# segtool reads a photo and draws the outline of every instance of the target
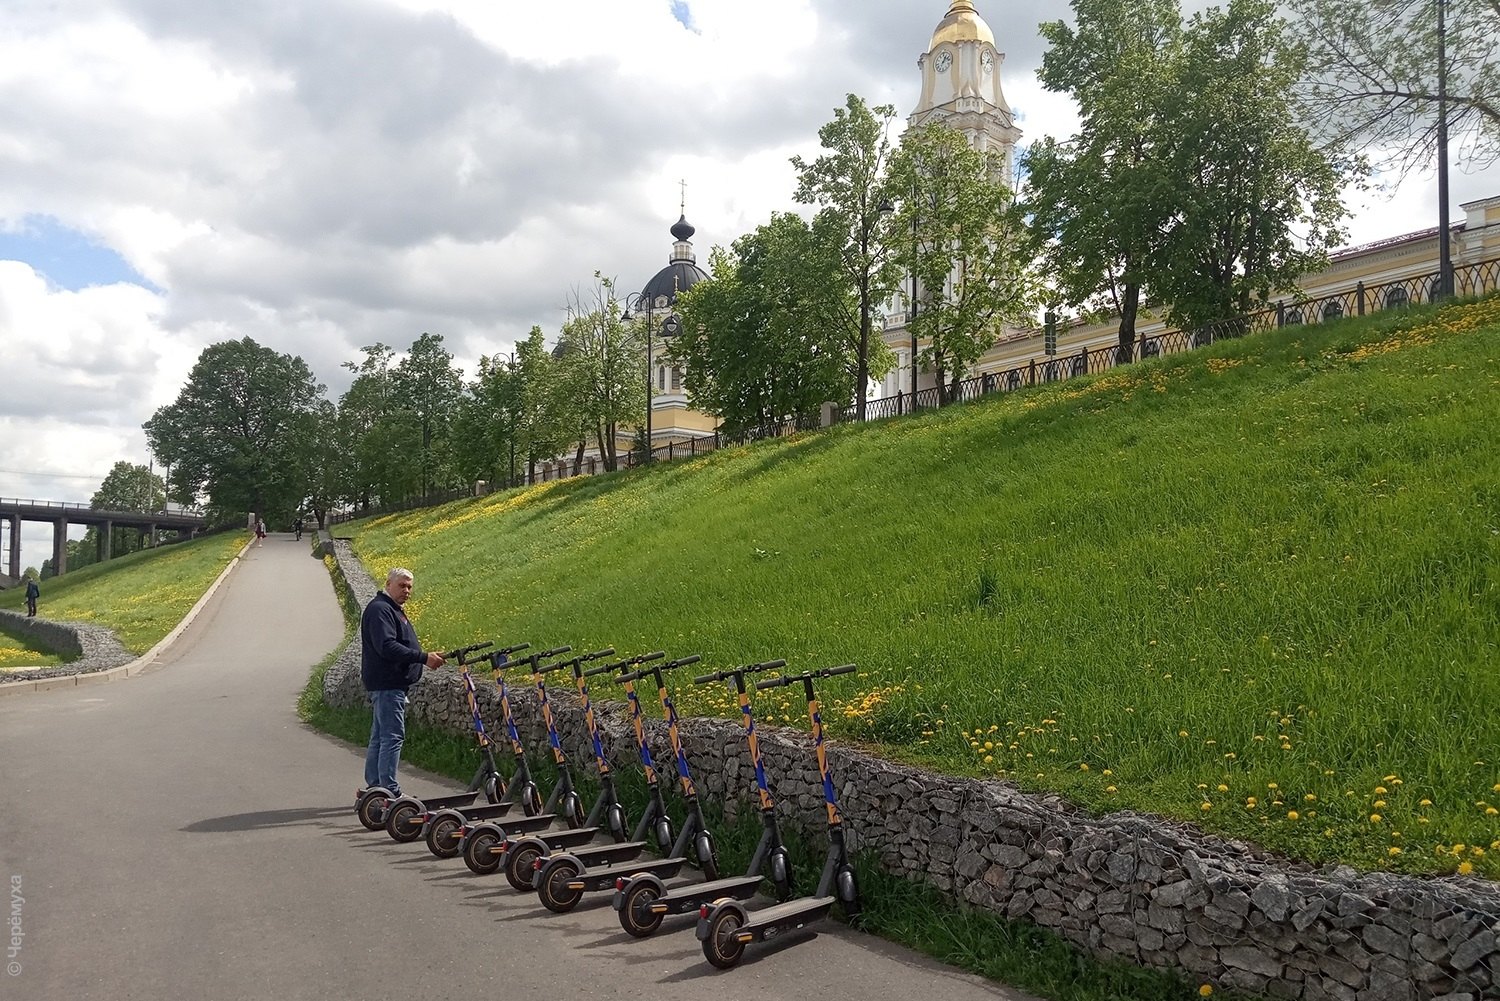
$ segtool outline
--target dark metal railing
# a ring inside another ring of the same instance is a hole
[[[1151,336],[1139,335],[1124,361],[1116,345],[1084,347],[1075,354],[1030,359],[1019,365],[962,380],[952,387],[951,403],[969,401],[996,392],[1007,392],[1084,375],[1101,373],[1122,364],[1192,350],[1224,339],[1289,326],[1324,322],[1433,301],[1439,285],[1436,272],[1367,286],[1362,280],[1352,289],[1321,296],[1284,299],[1265,309],[1188,330],[1170,330]],[[1479,296],[1500,290],[1500,258],[1454,267],[1455,294],[1464,297]],[[894,396],[867,401],[865,420],[880,420],[912,412],[911,393],[899,393]],[[939,387],[927,387],[916,393],[917,409],[931,409],[943,404]],[[857,406],[850,404],[838,410],[837,419],[843,422],[857,421]]]

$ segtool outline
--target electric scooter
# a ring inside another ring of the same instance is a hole
[[[555,913],[569,912],[588,892],[613,891],[619,877],[648,872],[666,878],[676,876],[689,861],[688,852],[707,880],[719,877],[714,839],[705,819],[679,734],[679,718],[663,677],[664,672],[698,660],[695,656],[621,675],[621,679],[636,680],[649,673],[655,678],[676,761],[679,783],[686,809],[686,820],[680,833],[664,857],[650,860],[634,861],[647,845],[643,839],[635,844],[634,854],[624,854],[631,842],[570,852],[557,852],[539,860],[533,881],[543,905]],[[601,749],[598,753],[601,766],[605,765]]]
[[[680,915],[698,912],[702,905],[725,898],[748,899],[755,895],[764,879],[770,879],[777,900],[786,900],[791,894],[791,861],[779,830],[775,806],[759,747],[753,712],[746,687],[746,675],[785,667],[784,658],[726,670],[694,678],[695,685],[732,681],[736,689],[746,743],[753,768],[763,829],[745,873],[704,882],[669,887],[659,875],[647,872],[617,879],[612,902],[624,930],[634,937],[645,938],[657,931],[666,915]]]
[[[801,683],[804,688],[827,812],[829,845],[816,893],[810,897],[794,899],[752,911],[737,900],[722,900],[701,906],[696,932],[707,961],[716,968],[730,969],[741,960],[746,944],[766,941],[785,932],[795,930],[826,917],[837,901],[847,919],[854,920],[859,914],[859,898],[854,869],[848,858],[842,823],[832,779],[828,767],[820,709],[813,687],[814,679],[853,673],[858,669],[852,664],[793,675],[757,681],[757,691]]]
[[[394,798],[389,789],[379,786],[372,786],[356,791],[355,812],[361,824],[369,830],[377,830],[385,825],[388,808]],[[476,711],[474,718],[485,758],[468,789],[466,802],[472,803],[481,787],[491,803],[498,798],[497,790],[504,787],[482,731],[482,723]],[[457,661],[468,677],[468,654],[494,646],[492,641],[484,641],[441,654],[444,659]],[[461,797],[444,797],[456,801],[461,801]]]
[[[647,833],[653,833],[659,850],[668,854],[673,843],[672,826],[664,803],[659,775],[653,769],[648,775],[648,804],[629,840],[590,848],[576,853],[581,859],[586,854],[597,866],[638,856],[648,844]],[[508,840],[504,847],[506,874],[512,886],[521,891],[535,889],[535,874],[542,860],[554,851],[579,847],[595,840],[596,833],[585,830],[548,832],[528,837]],[[636,671],[621,676],[629,697],[634,697],[633,682],[646,673],[655,673],[654,667],[650,672]],[[696,655],[660,666],[659,670],[666,671],[701,659]],[[638,741],[644,766],[650,755],[644,740]],[[675,726],[675,709],[669,717],[669,727]],[[634,712],[639,712],[639,702],[633,702]],[[678,743],[674,730],[673,745]]]
[[[538,831],[554,821],[561,822],[579,838],[586,829],[590,838],[601,829],[596,826],[587,826],[581,797],[577,792],[553,717],[543,675],[574,663],[569,661],[540,665],[541,656],[528,658],[541,712],[559,777],[537,815],[548,817],[549,824],[527,823],[523,826],[488,821],[472,827],[466,823],[461,831],[460,852],[471,871],[480,875],[492,874],[506,861],[505,848],[508,837],[515,834]],[[613,647],[576,658],[579,663],[614,654]],[[510,731],[519,762],[524,761],[519,740],[512,723]],[[515,887],[517,878],[513,877],[507,866],[507,876]],[[549,654],[566,652],[571,648],[563,647]],[[536,797],[534,782],[530,782],[533,797]],[[592,809],[588,816],[598,817]]]
[[[426,820],[437,810],[469,807],[476,799],[476,785],[472,781],[466,794],[428,799],[411,796],[402,796],[392,801],[385,810],[385,829],[392,839],[400,843],[409,843],[423,836]],[[484,759],[481,769],[487,806],[474,809],[483,810],[487,816],[504,816],[515,802],[505,797],[507,787],[495,764],[492,743],[486,730],[477,704],[476,689],[467,658],[460,657],[460,662],[466,697]],[[493,662],[504,662],[509,655],[529,647],[530,643],[522,643],[484,655]]]

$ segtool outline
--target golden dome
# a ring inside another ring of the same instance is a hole
[[[936,49],[940,44],[975,40],[988,43],[993,46],[995,42],[994,36],[988,25],[977,12],[970,0],[954,0],[947,14],[935,29],[928,51]]]

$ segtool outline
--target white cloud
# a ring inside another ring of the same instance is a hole
[[[314,4],[184,4],[175,0],[15,0],[0,9],[0,231],[41,215],[114,250],[154,288],[115,284],[76,291],[51,287],[30,265],[0,262],[0,340],[8,356],[0,402],[0,493],[84,500],[102,476],[117,459],[148,461],[140,423],[178,391],[200,350],[217,339],[246,336],[304,358],[335,394],[349,377],[339,366],[376,340],[404,349],[422,331],[440,332],[463,365],[508,349],[536,323],[555,334],[570,295],[598,270],[634,290],[666,262],[683,178],[700,261],[779,210],[795,210],[790,154],[816,154],[816,132],[850,91],[908,114],[917,98],[917,63],[944,4],[882,0],[691,0],[691,30],[677,20],[667,0],[578,0],[562,6],[491,0],[322,0]],[[1067,99],[1041,90],[1034,76],[1043,48],[1036,23],[1068,14],[1062,4],[979,2],[1006,55],[1003,83],[1028,139],[1075,130],[1078,116]],[[1350,236],[1364,241],[1432,223],[1432,179],[1413,178],[1391,202],[1367,201]],[[1500,192],[1500,171],[1454,177],[1455,202]],[[25,479],[10,470],[54,474]]]

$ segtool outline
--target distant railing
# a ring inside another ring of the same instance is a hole
[[[1318,323],[1435,301],[1439,275],[1433,273],[1366,286],[1361,280],[1353,289],[1322,296],[1284,299],[1265,309],[1186,331],[1176,330],[1136,338],[1130,353],[1123,361],[1117,345],[1085,347],[1075,354],[1031,359],[1019,365],[962,380],[954,387],[951,402],[963,402],[997,392],[1007,392],[1074,377],[1104,372],[1121,364],[1192,350],[1225,339],[1282,327]],[[1455,296],[1475,297],[1500,290],[1500,258],[1454,267]],[[901,393],[865,402],[865,421],[893,418],[912,411],[912,393]],[[927,387],[916,393],[916,409],[933,409],[943,404],[939,387]],[[851,403],[838,411],[839,422],[857,421],[857,406]]]
[[[1353,289],[1318,297],[1302,296],[1278,301],[1274,306],[1186,331],[1174,330],[1136,338],[1129,356],[1122,361],[1118,345],[1084,347],[1075,354],[1034,358],[1022,364],[959,381],[948,404],[1106,371],[1130,362],[1193,350],[1221,340],[1288,326],[1317,323],[1434,301],[1439,277],[1434,273],[1372,285],[1359,281]],[[818,420],[789,418],[733,435],[720,432],[651,448],[649,460],[643,451],[620,452],[615,469],[630,469],[646,464],[711,453],[720,449],[818,428]],[[543,463],[533,472],[519,474],[510,485],[502,480],[491,485],[497,489],[607,473],[604,460],[591,456]],[[1455,296],[1479,296],[1500,290],[1500,257],[1454,267]],[[473,495],[472,489],[463,489],[328,515],[328,524],[433,505]],[[912,412],[912,393],[899,393],[894,396],[865,401],[865,421],[883,420]],[[916,410],[930,410],[945,405],[940,387],[927,387],[916,392]],[[857,407],[853,404],[833,409],[833,423],[857,421]]]
[[[62,511],[111,512],[140,515],[151,515],[156,514],[172,517],[203,518],[202,510],[176,504],[167,504],[165,509],[159,509],[143,511],[126,508],[98,508],[90,504],[83,503],[0,497],[0,508],[23,507]]]

